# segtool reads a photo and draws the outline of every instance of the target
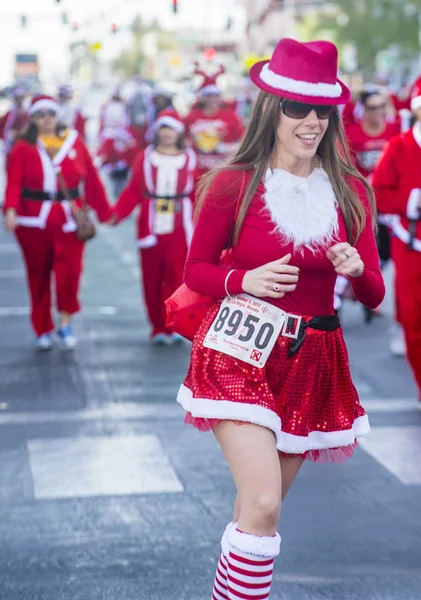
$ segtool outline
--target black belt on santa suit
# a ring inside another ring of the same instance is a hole
[[[301,347],[306,338],[306,329],[310,328],[321,331],[334,331],[340,328],[341,324],[338,312],[336,310],[333,315],[327,316],[320,316],[312,317],[308,322],[301,321],[297,337],[293,341],[289,349],[289,357],[296,353]],[[287,323],[287,327],[293,329],[294,325],[294,317],[287,317],[292,320],[291,324]]]
[[[43,202],[44,201],[52,201],[61,202],[67,199],[60,190],[54,194],[47,192],[43,190],[34,190],[27,188],[23,188],[22,193],[22,198],[26,200],[31,200]],[[69,188],[68,193],[73,201],[80,198],[80,192],[79,188]]]
[[[171,201],[169,200],[181,200],[185,198],[187,194],[167,195],[160,195],[148,193],[145,194],[148,199],[159,199]]]

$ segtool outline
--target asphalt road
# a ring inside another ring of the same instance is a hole
[[[28,319],[28,303],[20,254],[12,237],[0,231],[0,600],[209,600],[222,531],[229,520],[235,491],[228,470],[211,434],[202,434],[183,424],[183,413],[175,402],[176,391],[186,372],[190,347],[151,348],[140,296],[133,221],[113,230],[101,228],[98,238],[88,246],[83,286],[83,313],[74,320],[80,344],[74,354],[61,353],[56,347],[50,354],[35,354]],[[419,600],[421,596],[421,412],[417,406],[415,388],[405,360],[391,358],[387,350],[391,307],[389,299],[384,306],[385,315],[366,327],[357,306],[347,305],[343,312],[344,328],[350,352],[353,374],[372,425],[372,432],[352,460],[341,466],[305,464],[285,504],[280,527],[283,540],[271,597],[277,600]]]

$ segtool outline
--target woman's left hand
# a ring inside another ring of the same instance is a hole
[[[357,250],[348,243],[344,242],[333,245],[327,252],[327,256],[331,261],[338,275],[349,276],[355,278],[360,277],[364,271],[364,264]]]

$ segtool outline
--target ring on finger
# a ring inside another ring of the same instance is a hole
[[[276,285],[274,285],[273,289],[275,292],[279,292],[281,288],[280,287],[277,283]]]

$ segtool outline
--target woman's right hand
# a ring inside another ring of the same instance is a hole
[[[292,292],[296,289],[299,275],[299,268],[288,264],[291,258],[291,253],[278,260],[271,262],[252,270],[246,272],[243,279],[242,285],[244,292],[257,297],[281,298],[288,292]]]
[[[12,208],[10,208],[5,211],[4,220],[4,225],[7,232],[13,233],[15,230],[17,226],[17,216],[16,209]]]

